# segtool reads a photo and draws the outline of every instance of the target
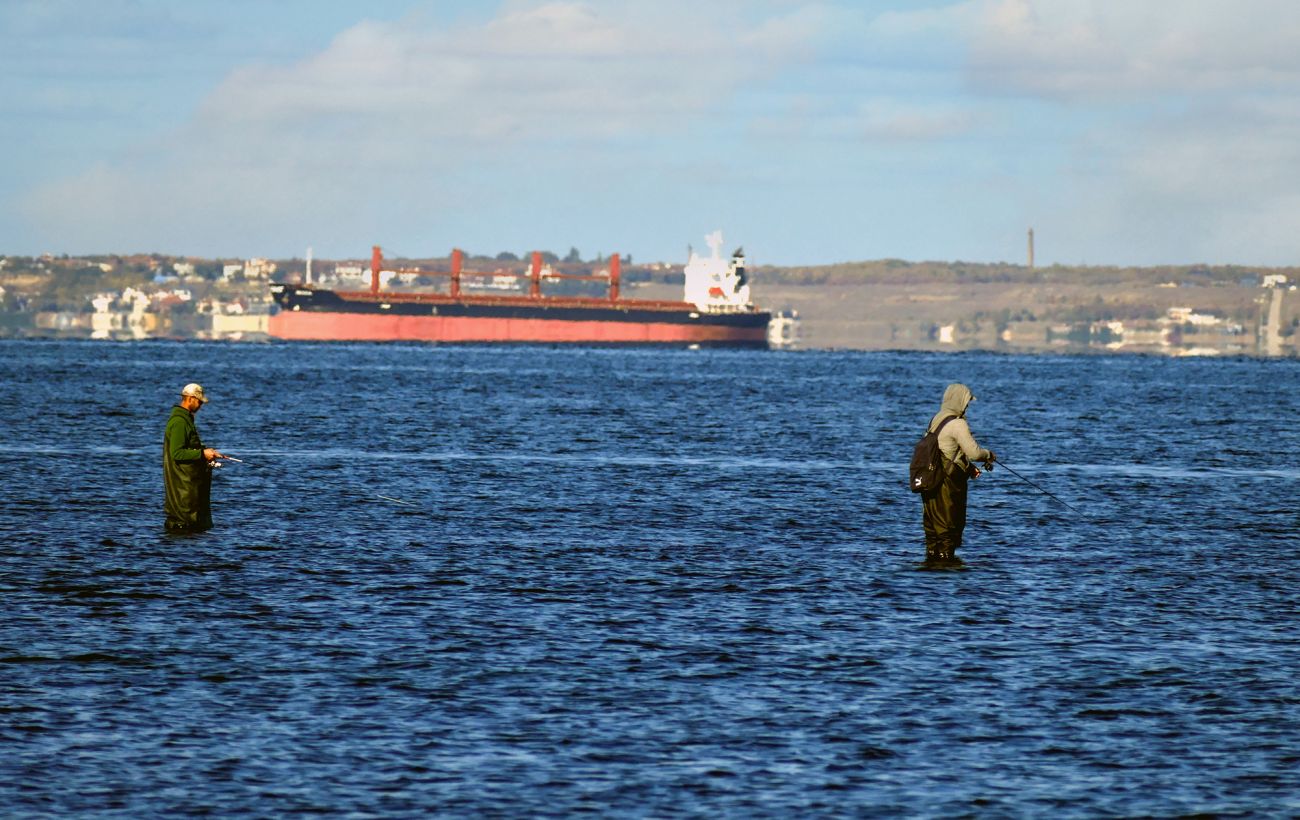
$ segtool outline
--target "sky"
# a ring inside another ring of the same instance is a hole
[[[365,0],[0,0],[0,255],[154,252],[213,257],[362,258],[378,243],[390,257],[443,256],[454,246],[478,254],[578,249],[585,259],[620,252],[638,262],[680,262],[715,229],[746,250],[751,264],[810,265],[883,258],[1024,263],[1031,227],[1039,265],[1300,264],[1300,3],[1291,0],[1001,0],[925,1],[697,0]]]

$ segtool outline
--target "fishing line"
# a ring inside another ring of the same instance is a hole
[[[264,469],[264,465],[248,462],[238,458],[226,455],[222,455],[219,460],[229,461],[246,465],[258,469]],[[407,506],[418,507],[419,505],[412,502],[376,493],[377,498],[387,501]]]
[[[1082,511],[1071,505],[1031,480],[1027,478],[998,458],[993,464],[1002,466],[1026,483],[1037,489],[1041,492],[1075,512],[1081,513]]]

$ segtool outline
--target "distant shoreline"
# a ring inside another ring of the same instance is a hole
[[[823,266],[750,268],[754,301],[767,310],[798,312],[797,348],[838,350],[984,350],[1027,353],[1098,352],[1197,355],[1298,356],[1300,332],[1300,268],[1224,266],[1081,267],[879,260]],[[301,281],[307,275],[305,260],[205,260],[151,255],[90,257],[0,258],[0,337],[139,339],[151,338],[257,340],[265,335],[271,304],[267,287],[271,281]],[[624,267],[625,288],[638,299],[681,299],[681,266],[655,264]],[[330,286],[359,288],[365,268],[363,262],[316,260],[312,276]],[[481,269],[518,263],[510,258],[475,257],[470,262]],[[396,268],[417,264],[437,267],[447,260],[389,260]]]

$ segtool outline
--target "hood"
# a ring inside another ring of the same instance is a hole
[[[959,383],[953,383],[946,388],[941,405],[940,415],[952,415],[963,416],[969,404],[975,398],[968,387]]]

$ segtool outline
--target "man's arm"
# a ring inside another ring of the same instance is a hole
[[[994,460],[994,454],[990,451],[980,447],[973,437],[968,425],[964,419],[959,419],[951,424],[955,438],[961,451],[966,457],[968,463],[973,464],[977,462],[988,462]]]

